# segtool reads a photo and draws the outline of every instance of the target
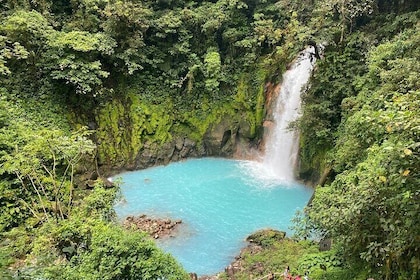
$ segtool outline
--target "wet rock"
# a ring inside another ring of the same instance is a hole
[[[233,278],[235,274],[238,270],[237,267],[236,267],[232,264],[229,265],[229,266],[225,268],[225,272],[229,279]]]
[[[184,147],[195,147],[196,143],[196,142],[190,139],[186,138],[184,141]]]
[[[184,139],[182,138],[177,138],[175,141],[175,148],[179,151],[183,148],[184,144]]]
[[[112,179],[106,178],[101,177],[101,178],[104,183],[104,185],[106,188],[110,188],[114,187],[114,183],[110,180]]]
[[[147,232],[152,238],[157,239],[162,238],[168,236],[173,236],[173,232],[178,225],[182,223],[182,220],[160,219],[153,219],[143,214],[139,216],[127,216],[122,224],[126,228],[133,228],[137,230]]]
[[[223,116],[221,122],[211,125],[207,132],[203,141],[205,145],[207,153],[211,154],[227,156],[233,153],[234,138],[232,135],[232,131],[236,131],[238,129],[234,129],[239,125],[236,123],[232,123],[230,116]]]

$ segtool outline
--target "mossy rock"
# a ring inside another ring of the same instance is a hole
[[[286,232],[272,229],[264,229],[256,232],[247,237],[247,241],[257,245],[259,245],[263,247],[267,247],[271,246],[276,242],[283,240],[286,236]]]

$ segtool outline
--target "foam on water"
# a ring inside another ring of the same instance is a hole
[[[278,175],[278,171],[271,169],[267,169],[264,162],[254,161],[238,161],[238,163],[241,168],[241,172],[247,176],[247,181],[252,185],[257,185],[261,188],[271,188],[281,186],[285,188],[288,187],[293,187],[296,183],[293,181],[286,180],[284,177]]]

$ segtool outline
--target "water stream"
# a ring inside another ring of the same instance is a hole
[[[263,170],[268,173],[272,174],[272,176],[281,180],[290,181],[295,180],[294,171],[296,166],[299,140],[299,135],[297,131],[289,128],[290,124],[298,118],[300,112],[301,102],[301,91],[307,84],[313,68],[314,59],[311,51],[314,47],[311,47],[302,52],[290,69],[283,75],[283,80],[274,112],[274,127],[271,134],[267,139],[265,149],[265,153],[263,159]]]
[[[303,208],[312,194],[313,190],[294,181],[293,172],[296,159],[298,137],[296,133],[287,129],[289,123],[297,118],[300,104],[300,91],[309,78],[312,67],[309,50],[306,50],[285,74],[275,113],[275,129],[266,143],[266,153],[261,161],[242,161],[214,158],[193,159],[138,171],[119,174],[123,182],[122,191],[126,201],[116,206],[117,215],[122,218],[126,216],[144,214],[160,218],[182,219],[182,224],[175,236],[157,241],[160,247],[175,256],[187,271],[195,272],[199,275],[210,275],[222,271],[234,258],[245,244],[245,237],[261,228],[272,228],[290,232],[288,228],[296,210]]]

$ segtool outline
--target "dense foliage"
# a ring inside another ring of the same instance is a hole
[[[116,225],[112,209],[118,189],[105,189],[98,168],[102,163],[113,167],[134,166],[142,148],[157,151],[175,137],[188,138],[199,143],[212,125],[226,119],[238,123],[247,122],[250,140],[260,137],[264,111],[264,82],[279,82],[282,73],[298,51],[308,44],[323,43],[325,50],[312,78],[310,90],[303,96],[304,110],[298,125],[301,130],[301,175],[314,181],[324,169],[326,177],[298,226],[305,237],[311,229],[334,240],[335,250],[321,254],[304,241],[302,250],[294,245],[277,244],[248,262],[267,261],[269,269],[292,261],[299,271],[309,270],[316,279],[364,278],[371,276],[388,279],[417,279],[420,271],[419,202],[419,71],[419,1],[363,0],[268,1],[232,0],[197,1],[186,0],[136,1],[132,0],[0,0],[0,278],[14,277],[52,279],[184,279],[188,276],[171,257],[161,252],[142,234],[124,230]],[[91,172],[89,190],[79,177]],[[286,258],[279,251],[300,255]]]
[[[354,266],[360,265],[381,279],[417,279],[420,272],[419,183],[419,146],[420,96],[418,78],[420,71],[418,64],[420,57],[418,11],[399,15],[379,16],[352,33],[343,41],[344,45],[327,46],[324,61],[320,62],[311,89],[304,97],[305,107],[300,126],[303,132],[302,155],[310,172],[310,168],[331,170],[324,187],[318,187],[311,205],[307,210],[307,230],[311,228],[326,237],[333,238],[346,260]]]
[[[241,251],[240,258],[236,261],[236,265],[240,264],[240,269],[233,270],[234,272],[232,278],[232,269],[227,271],[221,275],[221,279],[236,279],[240,280],[255,279],[266,279],[272,272],[275,276],[275,279],[283,279],[285,267],[289,267],[289,272],[292,277],[309,275],[310,279],[340,280],[343,279],[369,279],[369,272],[358,265],[349,266],[346,262],[339,250],[335,249],[320,252],[317,242],[306,240],[297,241],[289,238],[280,237],[269,229],[256,232],[261,235],[255,240],[254,237],[251,245]]]
[[[85,191],[75,184],[75,175],[85,163],[91,164],[95,145],[89,138],[90,132],[83,128],[71,132],[70,126],[65,118],[66,112],[59,110],[51,100],[45,98],[43,107],[38,109],[39,103],[31,99],[20,99],[4,90],[0,102],[1,113],[0,120],[1,124],[0,135],[1,142],[0,167],[1,182],[0,217],[1,235],[0,278],[34,279],[39,277],[43,279],[140,279],[156,279],[160,277],[168,279],[186,279],[187,275],[171,256],[162,253],[150,239],[143,234],[124,230],[114,223],[115,219],[113,206],[118,194],[118,188],[104,189],[104,184],[98,179],[92,191]],[[11,265],[16,266],[16,270],[5,269]]]

